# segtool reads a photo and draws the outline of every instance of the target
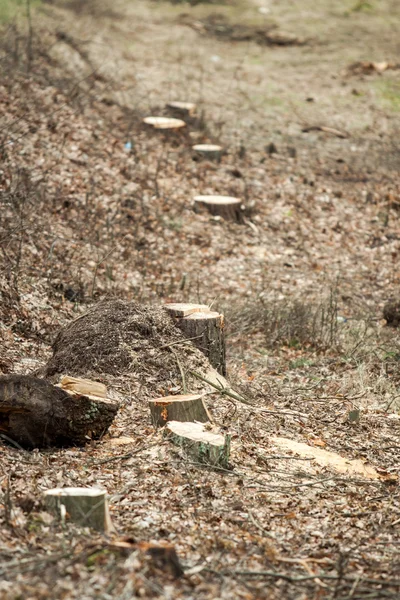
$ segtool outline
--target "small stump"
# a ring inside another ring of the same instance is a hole
[[[108,507],[107,492],[96,488],[80,488],[56,488],[44,491],[45,503],[48,511],[55,515],[59,519],[63,521],[67,518],[78,525],[87,527],[91,527],[99,531],[109,533],[112,528]]]
[[[181,117],[193,117],[196,112],[196,104],[190,102],[186,102],[174,101],[175,102],[170,102],[166,104],[166,109],[172,114]]]
[[[383,316],[386,321],[388,326],[395,327],[400,327],[400,301],[390,301],[383,307]]]
[[[183,448],[187,455],[191,457],[198,462],[224,468],[229,468],[230,446],[231,435],[222,435],[222,434],[207,430],[203,424],[196,423],[169,421],[165,428],[165,436],[170,438],[173,443]]]
[[[201,395],[177,395],[173,396],[162,397],[149,401],[149,405],[153,424],[156,428],[165,426],[167,422],[171,421],[188,422],[210,422],[211,418],[208,412]]]
[[[198,155],[211,160],[215,160],[220,161],[223,153],[223,149],[221,146],[213,144],[198,144],[193,146],[192,147],[193,151]]]
[[[244,208],[240,199],[228,196],[221,196],[211,195],[209,196],[204,195],[194,196],[194,208],[197,213],[206,210],[214,216],[219,216],[227,220],[231,220],[239,223],[243,223],[243,214]]]
[[[165,130],[163,131],[169,130],[173,131],[178,130],[186,126],[185,121],[178,119],[174,118],[160,117],[155,117],[151,116],[143,119],[143,123],[152,127],[157,130]]]

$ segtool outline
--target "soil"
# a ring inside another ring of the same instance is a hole
[[[0,126],[0,372],[14,374],[84,375],[104,382],[123,402],[109,433],[84,447],[27,452],[9,442],[0,445],[0,598],[222,598],[311,600],[393,598],[399,597],[400,334],[396,319],[382,311],[389,299],[396,305],[400,282],[400,192],[398,28],[400,6],[396,0],[375,2],[300,0],[186,4],[140,0],[52,0],[33,6],[31,28],[24,12],[15,23],[4,24],[1,39]],[[208,394],[204,398],[217,426],[232,435],[231,468],[219,471],[195,464],[151,427],[147,398],[183,392],[183,377],[191,393],[201,385],[187,373],[194,365],[203,374],[204,358],[189,345],[163,346],[183,340],[159,307],[166,302],[197,302],[226,314],[228,379],[248,403],[222,393]],[[59,524],[43,509],[43,491],[63,486],[102,486],[108,491],[115,532],[108,539],[71,523]],[[378,479],[341,473],[274,443],[277,436],[362,461],[376,469]],[[197,114],[179,135],[150,131],[141,124],[145,116],[166,116],[169,101],[197,102]],[[198,194],[233,196],[243,199],[245,218],[241,224],[193,211],[193,198]],[[154,543],[174,548],[185,575],[145,551]],[[193,156],[192,144],[217,143],[225,149],[219,163]],[[259,32],[297,39],[296,46],[259,43]]]

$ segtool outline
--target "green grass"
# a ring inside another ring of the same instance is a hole
[[[377,84],[384,105],[389,108],[395,112],[400,112],[400,82],[396,81],[380,80]]]
[[[0,25],[12,20],[18,16],[26,17],[28,4],[27,0],[0,0]],[[40,0],[30,0],[31,11],[35,5],[39,4]]]

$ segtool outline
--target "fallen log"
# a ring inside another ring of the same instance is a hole
[[[153,400],[149,400],[149,404],[153,425],[156,427],[163,427],[168,421],[191,422],[211,422],[211,418],[208,412],[201,395],[176,395],[157,398]]]
[[[0,433],[25,448],[40,448],[52,446],[64,446],[83,445],[92,439],[98,439],[105,433],[112,422],[119,408],[117,403],[108,399],[74,390],[65,390],[42,379],[23,375],[0,376]]]
[[[230,447],[231,436],[218,433],[206,429],[203,423],[197,423],[169,421],[164,430],[164,435],[169,438],[175,444],[183,448],[187,455],[193,458],[198,462],[224,468],[229,467]]]
[[[193,341],[194,345],[205,354],[214,368],[222,375],[226,376],[226,348],[224,330],[224,317],[219,313],[208,310],[207,312],[194,312],[182,318],[178,318],[176,322],[187,338]]]
[[[44,496],[47,510],[57,518],[64,522],[68,519],[78,525],[86,527],[91,527],[99,531],[110,533],[112,526],[109,511],[106,491],[95,488],[56,488],[45,491]]]

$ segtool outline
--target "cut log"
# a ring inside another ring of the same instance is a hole
[[[170,438],[172,442],[184,449],[187,454],[199,462],[225,468],[229,466],[230,446],[231,436],[222,434],[207,430],[203,424],[199,423],[185,423],[174,421],[169,421],[165,428],[165,435]]]
[[[0,376],[0,432],[23,447],[28,448],[40,448],[52,446],[64,446],[83,445],[92,439],[98,439],[105,433],[111,424],[119,408],[117,403],[106,398],[83,394],[76,391],[67,391],[44,380],[30,376],[18,375]]]
[[[171,421],[188,422],[210,422],[211,418],[208,412],[201,395],[177,395],[173,396],[162,397],[149,401],[149,405],[153,424],[156,428],[165,426],[167,422]]]
[[[224,316],[217,312],[207,311],[209,312],[195,312],[185,317],[176,320],[176,322],[187,338],[191,340],[196,347],[202,351],[209,360],[212,366],[222,375],[226,376],[226,350],[224,330]]]
[[[161,117],[155,117],[151,116],[143,119],[144,124],[152,126],[154,129],[163,130],[174,130],[182,128],[186,126],[186,123],[182,120],[173,118]]]
[[[206,210],[214,216],[220,216],[228,220],[232,220],[241,223],[243,220],[243,216],[244,208],[240,199],[228,196],[219,196],[211,195],[209,196],[202,195],[194,197],[194,208],[197,213]]]
[[[164,309],[173,317],[185,317],[192,314],[196,312],[208,312],[209,310],[207,305],[198,304],[180,303],[170,303],[164,305]]]
[[[184,102],[177,101],[173,102],[166,103],[166,107],[171,113],[171,114],[183,117],[193,117],[196,112],[196,104],[189,102]]]
[[[220,160],[222,156],[223,152],[223,148],[221,146],[213,144],[198,144],[193,146],[192,147],[193,151],[197,154],[211,160]]]
[[[44,492],[45,502],[47,510],[52,513],[55,517],[63,521],[68,519],[80,526],[91,527],[99,531],[110,533],[112,526],[108,506],[107,495],[106,491],[95,488],[56,488],[48,490]]]

